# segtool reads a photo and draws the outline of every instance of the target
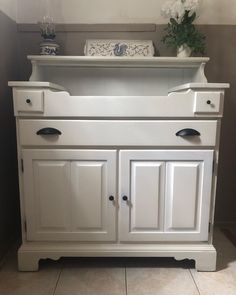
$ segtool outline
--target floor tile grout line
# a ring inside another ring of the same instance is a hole
[[[125,265],[125,287],[126,295],[128,295],[128,291],[127,280],[127,269]]]
[[[195,285],[199,294],[200,295],[201,295],[201,293],[197,284],[197,282],[196,282],[194,277],[191,271],[191,269],[188,269],[192,278]]]
[[[61,277],[61,275],[63,268],[63,264],[60,268],[60,270],[56,283],[54,288],[53,295],[57,294],[56,293],[57,288],[59,281]]]

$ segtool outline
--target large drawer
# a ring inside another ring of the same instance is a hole
[[[217,121],[213,120],[209,121],[144,121],[136,120],[132,121],[124,120],[27,120],[21,119],[19,123],[20,144],[24,146],[112,146],[214,146],[216,141],[216,137]],[[186,128],[195,130],[199,132],[200,136],[177,136],[176,133],[181,130]],[[58,135],[37,135],[38,131],[45,128],[53,128],[58,130],[62,134]]]
[[[117,120],[34,120],[20,119],[19,125],[20,144],[24,146],[112,146],[214,146],[216,141],[217,121],[169,121],[161,120],[163,121]],[[195,130],[199,132],[200,136],[177,136],[176,133],[181,130],[186,128]],[[62,134],[58,135],[37,135],[38,131],[45,128],[53,128],[58,130]]]

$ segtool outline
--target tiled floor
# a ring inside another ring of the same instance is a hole
[[[62,259],[58,262],[44,261],[40,262],[40,271],[33,273],[21,273],[16,271],[16,255],[9,255],[0,270],[0,295],[97,295],[193,295],[236,295],[236,248],[223,234],[218,228],[215,233],[215,245],[218,251],[218,263],[217,272],[207,273],[194,271],[193,263],[188,261],[180,262],[170,259],[136,259],[132,258],[128,259],[91,259]]]

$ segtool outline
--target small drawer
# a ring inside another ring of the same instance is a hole
[[[222,112],[223,104],[223,99],[221,99],[221,93],[219,92],[198,92],[195,94],[194,109],[194,113],[220,113]]]
[[[23,90],[18,90],[14,93],[15,111],[16,112],[38,112],[42,113],[44,110],[44,92],[40,90],[33,90],[29,91]]]

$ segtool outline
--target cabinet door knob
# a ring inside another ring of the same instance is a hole
[[[124,196],[122,197],[123,201],[127,201],[128,199],[128,197],[126,196]]]
[[[183,137],[188,136],[200,136],[200,134],[197,130],[189,128],[185,128],[187,129],[183,129],[177,132],[176,135],[177,136]]]
[[[30,99],[26,99],[26,103],[29,104],[31,104],[31,100]]]
[[[207,100],[207,104],[210,105],[211,104],[211,100]]]
[[[114,196],[109,196],[109,200],[112,201],[114,201],[115,197],[114,199]]]
[[[35,134],[40,135],[60,135],[62,134],[60,130],[54,128],[48,127],[46,128],[41,129]]]

